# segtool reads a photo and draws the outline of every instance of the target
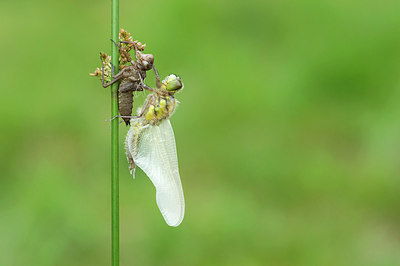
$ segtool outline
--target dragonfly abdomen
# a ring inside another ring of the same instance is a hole
[[[139,84],[139,78],[133,77],[131,76],[132,74],[126,78],[122,79],[119,85],[118,94],[118,101],[119,105],[118,106],[119,112],[121,116],[130,116],[132,115],[133,103],[133,92],[136,91],[143,91],[143,89]],[[130,119],[132,118],[126,117],[121,118],[123,119],[126,124],[126,125],[130,125]],[[143,71],[142,75],[145,77],[146,73]]]
[[[121,92],[118,94],[119,102],[118,109],[119,107],[119,112],[121,116],[130,116],[132,115],[133,103],[133,91],[129,91],[125,92]],[[130,118],[123,117],[122,119],[123,119],[126,125],[129,125],[130,123]]]

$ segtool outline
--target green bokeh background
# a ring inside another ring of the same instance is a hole
[[[120,124],[120,197],[121,265],[400,265],[400,14],[399,0],[369,1],[354,0],[306,1],[149,0],[140,2],[120,0],[120,25],[148,46],[146,51],[154,54],[161,76],[176,72],[182,77],[186,88],[176,96],[181,103],[171,120],[175,131],[180,169],[186,200],[186,217],[177,229],[166,225],[155,203],[155,191],[149,179],[139,170],[135,181],[130,177],[123,149],[123,142],[127,129]],[[101,87],[99,80],[88,75],[99,65],[99,51],[110,52],[110,3],[106,1],[4,1],[0,1],[1,70],[0,123],[0,265],[110,265],[110,122],[110,91]],[[154,87],[154,75],[149,75],[147,83]],[[140,94],[136,106],[145,98]]]

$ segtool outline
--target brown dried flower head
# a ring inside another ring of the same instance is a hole
[[[130,42],[128,43],[120,43],[120,48],[123,52],[119,51],[119,68],[120,70],[126,67],[128,63],[130,63],[131,58],[127,58],[126,54],[130,54],[130,51],[136,46],[139,53],[145,50],[146,44],[143,44],[137,40],[133,41],[133,38],[131,34],[123,29],[120,29],[119,36],[119,40],[125,42]],[[101,53],[101,57],[103,62],[104,72],[104,81],[107,82],[111,81],[111,73],[112,69],[111,62],[111,57],[104,53]],[[89,74],[92,76],[97,76],[101,78],[102,73],[100,68],[96,68],[95,72]]]
[[[111,56],[109,56],[105,53],[100,52],[103,64],[104,70],[104,81],[107,83],[111,81],[111,73],[112,69],[111,62]],[[90,73],[89,75],[93,76],[97,76],[101,78],[102,74],[102,72],[100,68],[96,68],[94,72],[95,73]]]

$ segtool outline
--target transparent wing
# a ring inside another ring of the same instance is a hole
[[[167,224],[171,226],[178,226],[181,222],[184,216],[184,210],[185,208],[184,197],[179,173],[176,148],[174,134],[169,119],[165,119],[157,126],[148,125],[144,127],[135,127],[136,137],[133,137],[128,145],[129,150],[136,165],[140,167],[148,176],[156,188],[156,198],[157,204]]]

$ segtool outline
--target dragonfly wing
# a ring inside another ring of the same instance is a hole
[[[138,132],[136,140],[134,145],[130,145],[130,151],[134,161],[148,176],[156,188],[156,198],[157,204],[167,224],[171,226],[178,226],[181,222],[184,216],[184,210],[185,208],[184,197],[179,173],[175,140],[173,130],[171,125],[169,119],[165,119],[157,126],[149,125],[141,128]]]

